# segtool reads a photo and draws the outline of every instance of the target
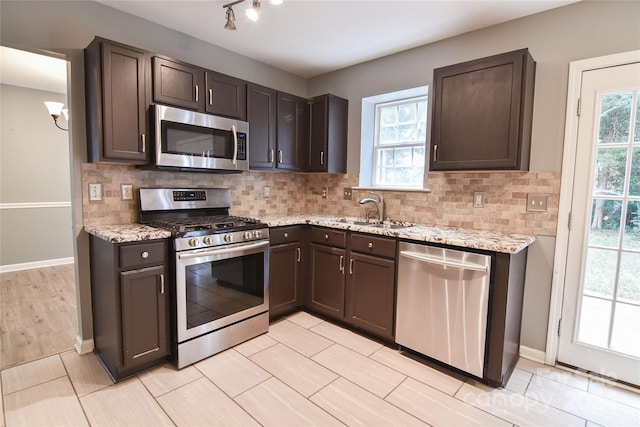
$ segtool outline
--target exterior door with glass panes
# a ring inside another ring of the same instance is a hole
[[[640,113],[640,63],[584,71],[582,75],[581,110],[578,126],[578,135],[564,297],[559,341],[558,362],[634,384],[640,385]]]

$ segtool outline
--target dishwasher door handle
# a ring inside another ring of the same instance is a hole
[[[490,266],[477,264],[460,262],[447,260],[440,258],[436,258],[425,255],[421,253],[410,251],[401,251],[399,256],[403,256],[427,263],[443,266],[456,268],[460,269],[487,272]]]

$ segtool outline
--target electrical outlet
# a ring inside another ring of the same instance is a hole
[[[473,204],[473,208],[474,207],[482,208],[484,205],[484,192],[474,192]]]
[[[269,198],[270,196],[270,188],[269,186],[265,186],[263,189],[263,197],[265,198]]]
[[[89,184],[89,201],[100,201],[103,199],[102,184],[97,183],[95,184]]]
[[[547,212],[547,204],[548,196],[545,194],[527,194],[527,211],[540,212]]]
[[[121,193],[121,200],[126,201],[134,200],[133,199],[133,188],[132,184],[122,184],[120,185]]]
[[[329,188],[327,187],[323,187],[322,192],[322,197],[323,199],[327,199],[328,198],[328,194]]]
[[[352,200],[352,188],[344,188],[343,193],[343,199],[346,200]]]

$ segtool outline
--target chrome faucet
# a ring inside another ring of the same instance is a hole
[[[375,204],[377,211],[379,221],[383,221],[384,217],[384,200],[382,196],[374,192],[369,191],[371,192],[368,193],[375,195],[378,199],[379,200],[376,200],[372,198],[364,198],[359,201],[360,204],[371,203]],[[367,214],[367,220],[369,219]]]

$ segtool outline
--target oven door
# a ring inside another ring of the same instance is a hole
[[[180,252],[176,253],[176,305],[178,342],[183,342],[261,313],[267,312],[269,307],[268,294],[268,285],[269,241],[264,241],[225,246],[221,248],[213,248]]]

